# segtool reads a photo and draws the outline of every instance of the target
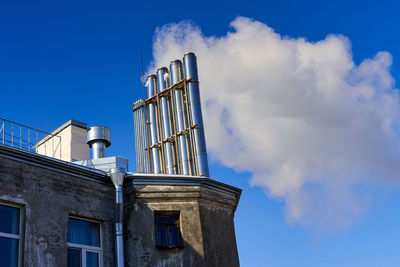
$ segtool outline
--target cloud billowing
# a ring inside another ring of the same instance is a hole
[[[262,187],[270,197],[284,200],[287,221],[318,229],[345,227],[361,214],[369,202],[368,184],[400,179],[399,95],[390,72],[393,57],[387,52],[381,52],[357,65],[353,62],[350,40],[340,35],[330,35],[318,42],[310,42],[305,39],[282,36],[263,23],[239,16],[232,22],[230,31],[220,37],[205,36],[199,28],[188,22],[166,25],[156,30],[153,49],[154,66],[168,66],[171,60],[182,57],[185,52],[194,51],[198,59],[200,86],[205,124],[208,151],[212,159],[238,171],[252,172],[251,184]]]

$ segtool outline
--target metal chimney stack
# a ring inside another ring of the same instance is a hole
[[[146,81],[147,99],[136,101],[133,105],[133,109],[135,121],[135,133],[137,160],[137,168],[139,172],[151,172],[157,174],[178,174],[209,177],[209,171],[203,121],[201,107],[196,57],[193,52],[184,55],[183,61],[175,60],[171,62],[169,70],[165,67],[159,68],[156,75],[149,75]],[[143,159],[143,155],[147,155],[147,160]]]
[[[175,103],[176,111],[176,132],[179,133],[185,130],[188,126],[188,122],[185,108],[185,102],[182,90],[176,90],[173,96]],[[180,159],[181,173],[185,175],[190,175],[190,171],[192,166],[190,164],[188,151],[190,151],[188,148],[189,143],[185,135],[178,135],[178,143],[179,151],[181,156]],[[171,85],[174,85],[180,82],[184,79],[182,63],[181,60],[173,60],[170,65]]]
[[[172,142],[168,140],[167,138],[172,135],[171,114],[172,116],[171,107],[170,109],[171,104],[169,98],[166,96],[161,96],[161,100],[160,104],[162,121],[162,135],[163,139],[167,139],[165,143],[165,150],[166,162],[167,174],[175,174],[174,153]],[[164,67],[157,70],[157,76],[158,88],[161,93],[170,86],[168,69]]]
[[[106,127],[102,126],[97,126],[93,127],[90,127],[87,134],[87,143],[92,150],[92,159],[95,159],[104,158],[106,155],[105,151],[107,147],[111,145],[110,133],[110,129]]]
[[[185,54],[183,60],[185,77],[187,81],[188,103],[193,125],[197,125],[196,126],[193,131],[194,132],[195,152],[195,160],[197,165],[198,171],[198,175],[203,176],[209,177],[209,170],[204,129],[201,106],[200,97],[198,77],[197,64],[196,57],[194,53],[190,52]]]
[[[157,114],[156,107],[154,103],[150,103],[148,107],[149,125],[150,138],[149,143],[151,147],[151,155],[152,159],[151,161],[153,168],[153,173],[161,173],[160,159],[160,155],[159,148],[157,144],[159,141],[159,135],[157,127]],[[147,77],[146,83],[148,98],[152,97],[158,93],[156,79],[157,79],[156,75],[151,75]]]

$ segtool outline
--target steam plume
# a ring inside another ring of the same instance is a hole
[[[265,24],[239,16],[231,24],[232,30],[220,37],[205,37],[199,28],[188,22],[166,25],[156,30],[153,47],[154,66],[167,66],[172,59],[179,58],[187,51],[195,52],[198,59],[201,93],[208,150],[212,159],[238,171],[252,172],[251,184],[262,187],[270,197],[284,200],[287,222],[302,224],[319,230],[346,226],[359,216],[369,203],[368,184],[397,180],[400,174],[399,135],[399,95],[390,72],[392,58],[388,52],[378,52],[375,57],[363,61],[358,66],[353,62],[350,40],[340,35],[330,35],[318,42],[310,42],[302,38],[283,37]]]

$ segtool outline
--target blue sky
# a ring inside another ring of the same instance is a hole
[[[110,127],[112,132],[112,144],[107,154],[124,156],[134,163],[133,120],[131,109],[132,102],[142,97],[140,59],[142,53],[145,72],[149,69],[153,61],[153,45],[156,27],[188,20],[199,28],[203,36],[226,37],[228,32],[235,31],[228,25],[239,16],[246,17],[267,25],[283,36],[282,39],[303,37],[311,43],[323,40],[330,34],[346,36],[351,43],[351,54],[354,64],[358,65],[368,58],[374,58],[379,51],[388,51],[394,60],[389,70],[395,82],[400,81],[400,38],[398,31],[400,24],[400,4],[395,1],[232,1],[163,1],[115,1],[111,2],[97,1],[1,1],[0,6],[0,116],[39,129],[50,131],[71,118],[85,122],[90,126],[101,125]],[[400,245],[399,215],[400,191],[396,180],[400,174],[389,176],[390,181],[378,182],[372,177],[364,187],[357,185],[360,194],[368,193],[368,206],[346,226],[327,230],[322,233],[314,231],[315,224],[304,223],[300,220],[288,220],[286,198],[272,192],[270,187],[254,183],[250,185],[254,173],[217,158],[222,154],[216,151],[210,169],[212,178],[243,188],[243,195],[235,215],[236,231],[241,266],[399,266],[400,256],[397,249]],[[335,203],[328,207],[335,214]],[[398,82],[390,86],[398,88]],[[300,218],[307,220],[307,214]]]

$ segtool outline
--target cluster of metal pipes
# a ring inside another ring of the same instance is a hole
[[[137,172],[142,173],[149,173],[149,161],[148,154],[146,151],[148,142],[146,137],[146,119],[144,105],[144,101],[140,99],[133,104],[134,114],[134,127],[136,155],[136,162]]]
[[[149,75],[146,80],[147,98],[144,102],[140,100],[134,103],[135,132],[137,168],[139,172],[192,175],[209,177],[209,172],[200,97],[196,57],[194,53],[188,53],[184,55],[183,61],[175,60],[171,62],[169,70],[165,67],[159,68],[156,74]]]

